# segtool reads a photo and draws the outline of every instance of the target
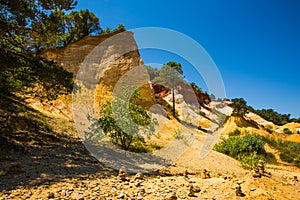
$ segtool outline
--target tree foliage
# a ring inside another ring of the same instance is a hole
[[[281,126],[288,123],[293,122],[300,123],[300,118],[291,118],[291,115],[289,114],[282,114],[277,112],[272,109],[255,109],[252,107],[247,105],[247,102],[242,98],[234,98],[236,99],[232,99],[232,105],[233,111],[232,115],[237,116],[243,116],[249,111],[250,111],[260,116],[266,120],[272,122],[277,125]]]
[[[195,83],[193,82],[190,84],[194,91],[198,91],[202,92],[202,89]]]
[[[154,80],[156,83],[164,85],[166,87],[170,88],[172,92],[172,101],[173,105],[172,108],[173,116],[176,117],[175,102],[175,88],[181,83],[183,83],[183,72],[181,64],[173,61],[170,61],[162,67],[159,71],[159,76],[157,76]]]
[[[272,122],[277,125],[283,125],[287,123],[292,121],[294,119],[290,119],[290,114],[281,114],[277,112],[272,109],[263,109],[259,110],[253,110],[253,112],[259,115],[268,121]]]
[[[73,0],[0,0],[0,77],[1,83],[0,88],[0,92],[7,93],[24,91],[28,92],[29,90],[43,97],[50,99],[54,98],[60,93],[70,92],[72,85],[72,75],[56,65],[54,62],[48,61],[39,55],[43,49],[51,48],[61,46],[67,43],[76,41],[87,35],[95,33],[100,30],[99,22],[98,18],[87,10],[76,12],[69,12],[77,5],[77,1]],[[34,90],[29,88],[35,88]]]
[[[117,28],[115,29],[107,28],[102,31],[103,34],[105,34],[117,32],[121,32],[126,31],[126,27],[122,24],[119,24]]]
[[[113,111],[112,106],[112,102],[110,101],[103,105],[100,112],[98,121],[100,125],[105,134],[110,137],[112,142],[125,150],[134,150],[131,145],[137,142],[144,142],[144,136],[150,137],[153,132],[155,131],[153,123],[151,123],[151,115],[142,107],[132,100],[128,102],[124,96],[118,96],[113,102],[115,105],[116,110]],[[132,95],[132,99],[136,99],[140,97],[138,90]],[[123,114],[129,112],[131,119]],[[117,122],[114,116],[119,116],[118,121]],[[142,135],[138,134],[142,131]],[[134,122],[132,125],[131,120]]]
[[[76,5],[78,1],[70,0],[63,1],[61,0],[13,0],[7,1],[1,0],[1,15],[0,13],[1,31],[2,39],[12,44],[28,51],[32,51],[39,52],[43,49],[56,47],[77,41],[88,35],[99,34],[101,31],[99,19],[94,14],[88,10],[75,11],[71,11]]]
[[[248,109],[247,102],[242,98],[235,98],[233,99],[232,100],[232,106],[233,110],[232,115],[235,116],[243,117],[248,113]]]
[[[156,68],[150,66],[146,66],[147,68],[148,74],[149,72],[150,79],[151,81],[155,79],[155,78],[159,76],[159,70]]]
[[[87,36],[92,35],[96,35],[100,33],[101,32],[100,23],[98,17],[88,10],[82,10],[80,11],[73,11],[68,15],[66,16],[65,23],[66,31],[64,40],[64,44],[68,44],[74,42],[75,42]]]

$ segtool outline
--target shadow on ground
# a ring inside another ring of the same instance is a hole
[[[62,181],[67,178],[78,178],[98,174],[102,176],[106,176],[111,174],[115,174],[115,171],[105,167],[87,151],[82,143],[79,139],[70,136],[66,134],[53,132],[51,126],[47,125],[47,120],[51,120],[37,111],[27,106],[22,99],[15,96],[2,95],[0,99],[0,187],[0,191],[4,192],[15,189],[19,186],[31,187],[47,183]]]

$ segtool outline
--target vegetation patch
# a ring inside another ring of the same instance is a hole
[[[264,126],[264,127],[268,133],[273,133],[274,129],[273,131],[273,126],[271,125],[268,125]]]
[[[254,134],[247,134],[243,136],[233,136],[226,139],[215,145],[214,149],[219,152],[227,155],[240,161],[243,167],[248,168],[252,168],[258,164],[258,160],[262,159],[263,160],[264,160],[265,153],[264,145],[265,143],[262,137],[258,135]]]
[[[229,137],[236,136],[240,136],[241,135],[241,131],[238,129],[233,130],[235,131],[229,132],[228,136],[229,134]]]
[[[285,127],[283,131],[285,135],[286,134],[292,134],[292,131],[290,129],[286,128]]]
[[[91,130],[85,139],[96,142],[107,136],[113,144],[118,146],[127,151],[138,152],[148,152],[156,149],[160,147],[156,146],[150,146],[146,143],[145,138],[150,139],[154,132],[155,131],[154,124],[157,124],[156,118],[151,121],[151,114],[146,111],[141,105],[137,105],[136,101],[140,98],[140,93],[139,89],[135,88],[130,88],[134,86],[124,85],[122,88],[123,94],[115,97],[113,101],[107,101],[101,108],[98,119],[92,119],[92,117],[87,117],[92,123]],[[103,132],[99,131],[96,127],[99,124]],[[130,91],[135,91],[132,95]]]
[[[277,140],[273,137],[264,137],[265,142],[266,142],[271,146],[276,149],[280,152],[280,159],[285,162],[292,163],[293,163],[297,166],[300,167],[300,143],[289,141],[284,141],[280,139]]]

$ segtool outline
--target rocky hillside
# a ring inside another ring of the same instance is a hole
[[[240,129],[244,132],[255,132],[262,135],[274,135],[281,139],[290,140],[298,135],[294,133],[290,135],[283,134],[284,128],[289,128],[294,132],[300,128],[296,123],[288,124],[282,127],[276,126],[257,115],[250,113],[244,119],[231,117],[232,109],[229,101],[210,101],[207,94],[197,93],[195,97],[189,94],[193,92],[188,88],[176,88],[176,107],[180,122],[171,117],[164,119],[167,123],[160,129],[159,136],[150,139],[158,146],[163,146],[190,133],[194,136],[187,148],[178,150],[178,146],[174,146],[173,152],[181,151],[181,156],[165,167],[147,174],[127,174],[125,170],[116,171],[101,163],[87,151],[78,135],[73,121],[70,97],[65,96],[56,101],[50,103],[40,102],[35,99],[28,100],[26,105],[14,97],[0,100],[1,117],[0,122],[2,134],[0,138],[0,199],[132,199],[269,199],[299,199],[300,192],[299,185],[300,170],[292,164],[282,161],[276,148],[266,145],[266,151],[272,158],[271,162],[266,163],[264,171],[260,177],[254,177],[250,171],[243,169],[238,161],[223,154],[213,151],[203,159],[199,159],[199,153],[209,137],[218,134],[222,137],[228,137],[229,133],[236,129]],[[110,52],[116,52],[104,56],[103,60],[110,61],[103,74],[87,73],[93,79],[101,76],[100,84],[95,88],[98,92],[96,98],[107,100],[100,95],[110,96],[112,88],[121,76],[135,67],[143,64],[136,46],[132,33],[123,33],[122,38],[132,51],[121,55],[118,46],[110,46]],[[114,33],[100,36],[87,37],[80,41],[66,47],[44,52],[46,57],[54,60],[70,72],[77,73],[84,64],[86,58],[93,56],[95,47],[106,39],[114,36]],[[170,90],[159,85],[146,83],[142,86],[141,95],[147,98],[140,103],[149,108],[152,104],[157,102],[165,108],[171,105],[172,98]],[[99,60],[95,60],[93,64],[99,64]],[[270,124],[273,128],[270,134]]]
[[[68,71],[73,73],[79,79],[83,73],[85,81],[88,80],[98,80],[99,84],[103,84],[111,87],[105,89],[113,90],[113,87],[123,74],[138,66],[143,66],[144,64],[141,58],[132,32],[113,32],[115,33],[105,34],[97,36],[89,36],[79,41],[64,47],[48,50],[43,53],[45,57],[56,62]],[[189,85],[182,85],[177,88],[178,93],[182,94],[186,103],[192,105],[198,104],[203,105],[208,104],[210,101],[208,94],[197,91],[193,91]],[[158,84],[153,83],[150,85],[144,84],[141,88],[144,99],[152,99],[154,96],[160,104],[167,104],[161,99],[170,93],[170,90]],[[135,76],[139,78],[144,77],[146,84],[150,78],[146,75],[141,73]],[[150,107],[154,102],[151,100],[143,104],[146,107]],[[93,67],[82,67],[87,64]],[[106,40],[110,38],[109,42],[102,42]],[[98,97],[102,95],[98,93]],[[196,94],[196,98],[192,96]],[[105,48],[104,52],[101,51]],[[123,55],[122,52],[126,52]],[[100,74],[96,73],[103,72]]]

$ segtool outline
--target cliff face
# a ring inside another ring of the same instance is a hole
[[[84,74],[86,80],[95,80],[101,78],[101,83],[113,86],[121,76],[134,67],[143,65],[143,61],[142,61],[132,32],[123,32],[119,34],[115,33],[105,34],[97,36],[88,36],[77,42],[71,44],[65,47],[48,50],[43,53],[43,56],[50,60],[52,60],[56,62],[65,69],[75,75],[79,72]],[[93,68],[85,66],[85,69],[79,69],[88,62]],[[100,70],[103,74],[97,74],[99,67],[106,68]],[[112,38],[111,41],[106,40]],[[105,62],[105,66],[101,65]]]
[[[51,49],[43,53],[45,57],[56,62],[68,71],[74,73],[78,79],[84,80],[84,82],[89,82],[94,85],[99,83],[110,86],[113,88],[117,81],[127,72],[135,67],[144,65],[139,53],[138,48],[133,36],[133,32],[123,32],[119,34],[117,33],[106,34],[97,36],[88,36],[79,41],[62,48]],[[193,105],[200,103],[200,105],[207,104],[210,102],[208,95],[197,91],[192,91],[190,86],[185,85],[177,88],[178,92],[182,94],[186,103]],[[170,90],[157,84],[153,84],[153,91],[156,99],[160,99],[170,93]],[[143,86],[144,92],[141,92],[151,99],[151,92],[148,84]],[[138,79],[143,79],[147,83],[149,79],[143,74],[138,74],[133,78]],[[195,102],[195,98],[191,94],[195,92],[198,102]]]

